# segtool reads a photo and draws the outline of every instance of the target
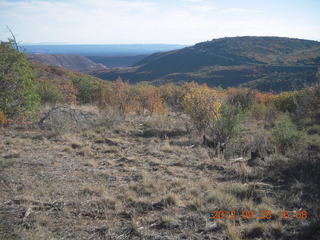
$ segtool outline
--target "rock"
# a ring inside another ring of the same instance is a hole
[[[39,127],[43,129],[51,130],[59,133],[67,131],[78,131],[90,126],[94,124],[98,116],[95,112],[81,110],[81,109],[74,108],[69,105],[63,105],[61,106],[57,106],[51,109],[42,117],[38,123]]]

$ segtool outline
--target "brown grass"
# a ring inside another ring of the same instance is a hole
[[[227,211],[233,210],[274,211],[292,206],[284,204],[278,197],[282,190],[273,177],[270,181],[271,172],[268,166],[281,166],[290,162],[287,158],[272,156],[266,159],[266,167],[250,167],[244,162],[234,164],[210,155],[211,149],[201,146],[199,138],[187,135],[185,126],[181,124],[182,119],[158,118],[146,118],[130,116],[127,120],[123,119],[115,125],[117,130],[101,125],[76,133],[67,133],[55,136],[44,130],[34,129],[27,130],[10,128],[0,130],[0,239],[65,239],[68,235],[70,239],[209,239],[214,234],[220,239],[281,239],[292,234],[293,227],[300,228],[302,223],[293,219],[290,224],[275,218],[263,221],[239,219],[235,220],[225,219],[210,221],[208,213],[216,209]],[[305,185],[297,180],[290,188],[290,192],[295,192],[297,199],[292,199],[292,203],[298,204],[305,190]],[[29,217],[25,217],[28,208],[32,209]],[[86,106],[88,111],[94,111],[90,106]]]

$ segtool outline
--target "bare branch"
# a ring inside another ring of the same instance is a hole
[[[12,38],[13,44],[16,50],[19,51],[19,49],[17,41],[15,36],[12,30],[7,26],[6,26],[8,31],[10,32]]]

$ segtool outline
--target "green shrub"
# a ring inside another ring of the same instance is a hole
[[[15,49],[14,45],[14,41],[9,40],[8,42],[1,42],[0,45],[0,107],[6,116],[11,118],[31,116],[34,111],[38,109],[40,100],[37,91],[32,70],[25,54],[22,53]]]
[[[277,148],[280,152],[280,153],[285,154],[288,150],[302,145],[303,144],[304,136],[305,138],[304,133],[298,131],[296,127],[293,123],[288,115],[283,115],[281,118],[276,121],[275,126],[272,131],[272,135],[276,144]]]
[[[78,99],[80,103],[84,104],[88,103],[92,103],[96,101],[98,101],[99,93],[99,85],[94,79],[87,77],[80,77],[72,80],[73,85],[79,90]]]
[[[48,81],[43,81],[38,83],[38,93],[40,97],[42,103],[53,103],[64,102],[66,101],[66,97],[63,93],[61,89],[60,89],[55,85]]]
[[[215,142],[223,143],[227,143],[232,139],[240,135],[240,134],[243,130],[243,127],[241,123],[243,118],[243,114],[241,114],[241,110],[238,107],[227,104],[223,104],[221,108],[220,114],[220,118],[215,121],[210,127],[211,133]]]
[[[276,108],[280,111],[284,112],[295,113],[297,110],[297,100],[301,95],[301,91],[293,91],[291,92],[283,92],[279,94],[274,96],[271,100]]]

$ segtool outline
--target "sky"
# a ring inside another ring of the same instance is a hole
[[[7,26],[13,31],[18,41],[22,43],[58,43],[81,44],[136,44],[161,43],[190,45],[200,42],[222,37],[245,36],[273,36],[290,37],[315,40],[320,40],[320,0],[0,0],[0,40],[6,40],[10,35]]]

